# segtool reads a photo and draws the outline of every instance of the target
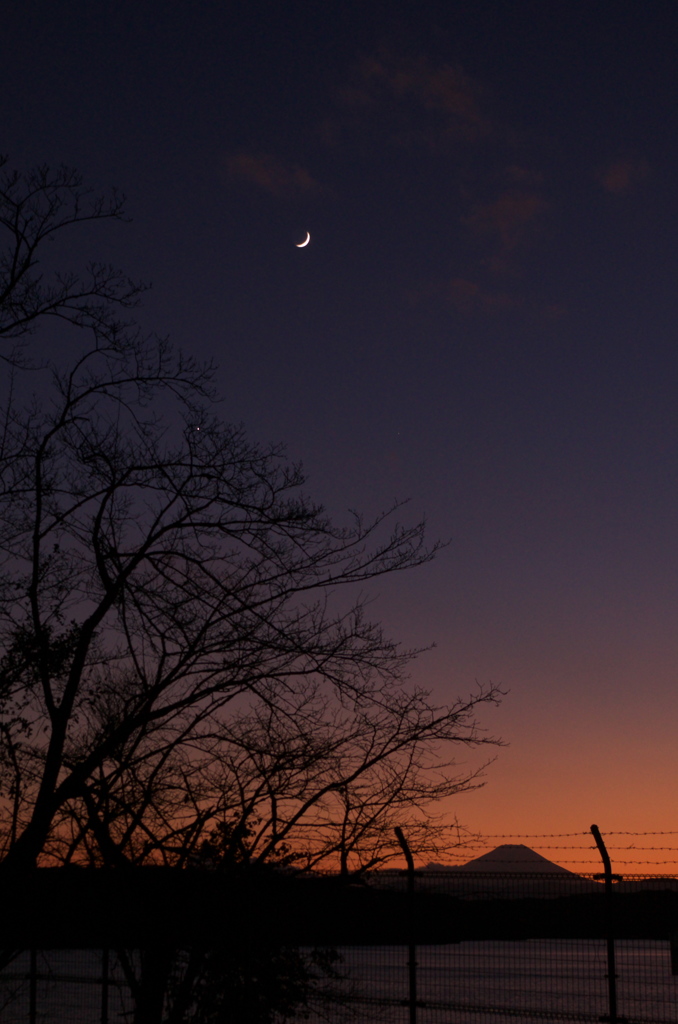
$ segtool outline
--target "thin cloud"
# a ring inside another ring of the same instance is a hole
[[[606,169],[598,176],[603,187],[608,193],[618,196],[626,195],[635,190],[649,175],[649,166],[646,160],[625,158],[617,160],[608,165]]]
[[[357,143],[357,153],[398,146],[418,156],[433,156],[432,174],[445,174],[448,193],[444,216],[457,225],[450,242],[450,259],[445,270],[441,267],[426,281],[413,285],[408,293],[411,303],[442,303],[464,316],[506,315],[510,310],[532,316],[530,302],[515,291],[524,274],[523,259],[541,235],[543,216],[549,205],[544,197],[545,185],[540,169],[530,166],[517,142],[518,134],[493,113],[493,92],[467,73],[461,66],[435,61],[427,56],[410,57],[384,46],[360,59],[338,96],[337,114],[322,124],[322,137],[329,149],[348,148]]]
[[[540,186],[543,182],[543,176],[540,172],[522,165],[512,164],[505,168],[505,175],[509,180],[517,185],[524,187],[533,187]]]
[[[363,62],[362,75],[365,82],[381,84],[396,97],[413,97],[429,109],[438,109],[465,123],[480,127],[484,123],[478,106],[477,91],[470,79],[460,68],[447,65],[435,67],[424,57],[414,60],[387,60],[373,58]]]
[[[488,314],[494,314],[503,313],[518,308],[521,304],[520,300],[504,292],[492,292],[482,287],[478,282],[463,278],[456,277],[451,280],[447,289],[447,299],[459,313],[469,316],[479,313]]]
[[[509,192],[502,195],[492,203],[477,206],[463,221],[475,235],[494,236],[504,252],[511,252],[526,243],[534,233],[537,220],[547,207],[546,201],[538,193]]]
[[[308,170],[300,165],[286,162],[270,154],[256,154],[241,152],[229,158],[227,162],[227,169],[231,179],[251,184],[275,196],[283,197],[321,191],[322,187],[312,176]]]
[[[521,320],[546,328],[551,324],[566,317],[568,313],[567,307],[558,303],[543,303],[536,301],[528,295],[520,295],[502,290],[493,289],[474,279],[463,277],[454,277],[446,284],[443,295],[447,303],[459,316],[469,319],[485,319],[499,317],[506,317],[512,314],[520,316]]]
[[[377,55],[363,58],[355,70],[351,81],[340,93],[341,104],[359,117],[378,112],[384,126],[390,128],[394,140],[403,143],[426,140],[433,145],[449,136],[469,139],[487,133],[489,126],[480,105],[481,89],[460,67],[446,64],[435,65],[427,57],[409,58],[396,55],[383,48]]]

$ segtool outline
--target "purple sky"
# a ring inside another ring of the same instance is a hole
[[[27,0],[5,13],[0,48],[2,149],[16,166],[68,163],[99,189],[117,184],[126,194],[133,223],[82,236],[67,260],[108,259],[154,284],[141,313],[143,323],[218,364],[224,417],[243,423],[258,441],[283,441],[308,470],[310,491],[340,520],[347,507],[374,513],[398,497],[411,499],[411,515],[429,518],[431,535],[451,540],[435,565],[375,587],[375,612],[406,645],[438,644],[414,669],[443,701],[481,682],[501,682],[511,693],[484,724],[510,743],[488,772],[486,789],[459,798],[451,809],[470,827],[489,833],[568,831],[675,828],[678,569],[677,385],[678,229],[678,7],[670,3],[473,2],[227,2],[172,3]]]

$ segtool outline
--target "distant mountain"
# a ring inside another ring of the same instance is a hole
[[[574,875],[574,873],[552,862],[523,844],[504,844],[464,864],[452,866],[429,863],[424,870],[431,871],[454,871],[502,873],[506,872],[557,873],[563,875]]]
[[[548,899],[597,892],[603,887],[601,882],[581,876],[551,861],[523,844],[504,844],[462,865],[427,864],[425,868],[417,872],[415,886],[419,893],[438,893],[461,899],[514,899],[521,898]],[[376,886],[403,890],[406,884],[406,872],[402,870],[374,872],[370,883]]]
[[[600,888],[600,883],[585,879],[573,872],[549,860],[523,844],[504,844],[462,865],[451,866],[429,863],[421,873],[417,884],[421,891],[446,893],[464,898],[487,899],[511,899],[524,897],[539,898],[555,898],[577,893],[596,891]]]

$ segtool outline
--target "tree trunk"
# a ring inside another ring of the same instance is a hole
[[[165,1001],[174,955],[174,949],[167,947],[153,947],[142,952],[141,959],[141,973],[133,1019],[133,1024],[162,1024]]]

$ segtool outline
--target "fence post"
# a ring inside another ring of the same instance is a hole
[[[102,949],[102,978],[101,1001],[101,1019],[100,1024],[108,1024],[109,982],[109,948]]]
[[[596,875],[595,878],[604,878],[605,888],[607,947],[609,1016],[600,1019],[614,1024],[620,1024],[626,1019],[618,1017],[617,1010],[616,977],[614,926],[612,901],[613,893],[612,885],[613,881],[620,881],[622,876],[612,874],[610,858],[603,839],[597,825],[591,825],[590,829],[600,853],[604,869],[603,875]]]
[[[672,975],[678,975],[678,931],[671,932],[670,941],[670,945],[671,965]]]
[[[417,1024],[417,976],[416,947],[414,929],[414,903],[413,898],[414,894],[415,874],[413,858],[405,837],[400,827],[395,827],[394,831],[404,854],[407,864],[408,923],[409,941],[408,945],[409,1007],[409,1024]]]
[[[33,945],[30,950],[29,959],[29,1024],[36,1024],[37,1018],[37,953],[36,949]]]

